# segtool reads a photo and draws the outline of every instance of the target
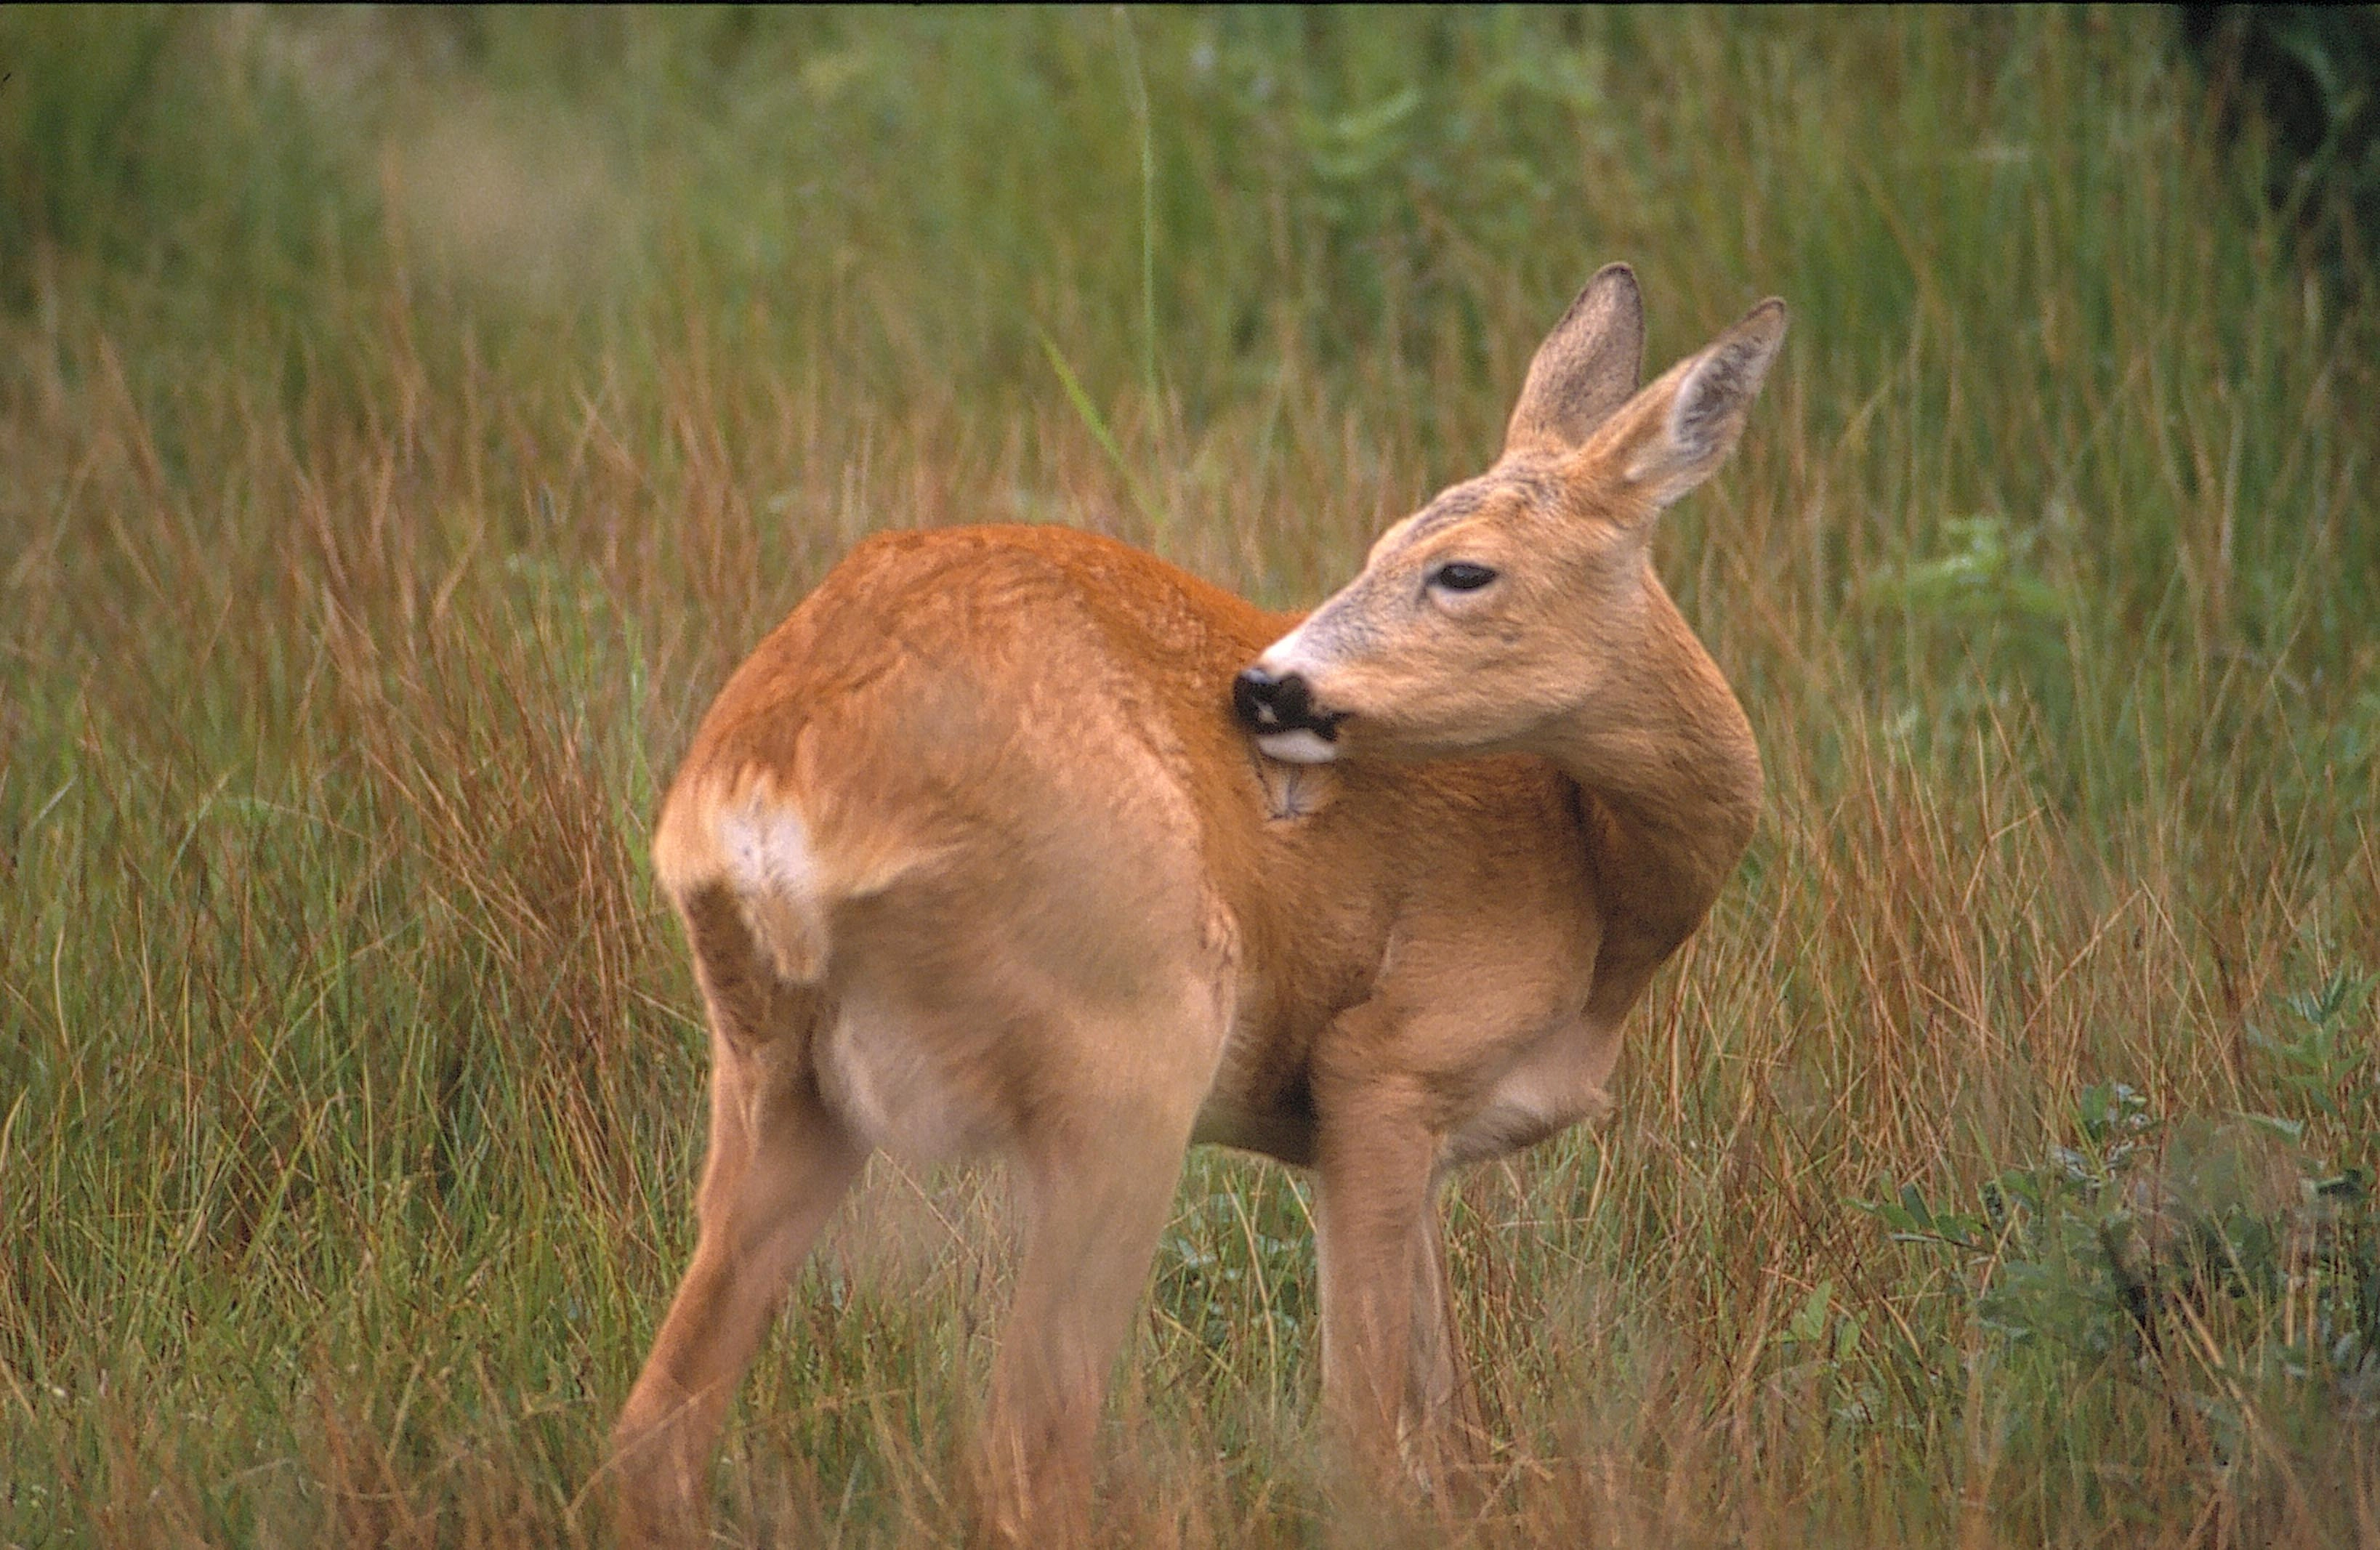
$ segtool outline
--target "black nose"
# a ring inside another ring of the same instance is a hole
[[[1266,733],[1296,730],[1311,730],[1327,741],[1334,739],[1340,716],[1317,714],[1307,681],[1295,672],[1278,677],[1256,665],[1243,670],[1234,680],[1232,697],[1234,709],[1242,725],[1252,733]]]

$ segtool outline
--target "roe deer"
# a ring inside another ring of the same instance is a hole
[[[1124,545],[1056,526],[886,533],[860,543],[733,676],[704,720],[661,812],[653,860],[691,939],[715,1061],[697,1249],[615,1432],[613,1459],[630,1508],[649,1523],[696,1511],[723,1412],[792,1276],[872,1148],[918,1159],[989,1152],[1014,1165],[1026,1227],[1021,1272],[972,1466],[986,1533],[1041,1544],[1087,1532],[1095,1423],[1190,1144],[1218,1141],[1314,1169],[1317,1185],[1324,1411],[1332,1435],[1375,1480],[1459,1467],[1465,1431],[1435,1189],[1447,1168],[1523,1148],[1602,1109],[1625,1018],[1655,971],[1700,923],[1753,832],[1763,775],[1745,716],[1650,566],[1655,515],[1706,477],[1733,445],[1786,328],[1772,298],[1641,392],[1642,307],[1633,272],[1616,264],[1596,274],[1535,356],[1497,462],[1382,535],[1359,575],[1304,619],[1272,615]]]

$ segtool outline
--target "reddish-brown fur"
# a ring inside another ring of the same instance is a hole
[[[714,1034],[712,1126],[696,1255],[621,1422],[615,1447],[631,1505],[657,1523],[692,1498],[729,1396],[803,1253],[869,1150],[1001,1156],[1016,1167],[1028,1241],[974,1480],[990,1535],[1038,1544],[1079,1537],[1087,1523],[1093,1424],[1189,1143],[1212,1139],[1317,1170],[1327,1411],[1359,1466],[1438,1481],[1467,1440],[1432,1193],[1444,1167],[1524,1146],[1599,1108],[1624,1017],[1656,967],[1698,923],[1743,845],[1757,801],[1758,762],[1734,698],[1653,577],[1644,549],[1654,512],[1724,456],[1783,325],[1774,304],[1633,398],[1641,321],[1633,278],[1617,267],[1597,276],[1541,352],[1502,460],[1452,515],[1393,530],[1356,582],[1320,610],[1329,642],[1115,541],[1061,527],[990,527],[880,536],[859,546],[734,675],[702,724],[662,811],[656,869],[686,918]],[[1232,675],[1260,656],[1292,662],[1347,720],[1346,758],[1307,766],[1267,758],[1230,715]],[[1500,550],[1504,591],[1404,624],[1402,583],[1362,591],[1454,543]],[[1506,645],[1477,664],[1479,621]]]

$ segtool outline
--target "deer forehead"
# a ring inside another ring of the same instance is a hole
[[[1366,569],[1389,563],[1432,545],[1433,540],[1464,527],[1482,534],[1493,532],[1504,523],[1520,521],[1554,509],[1562,502],[1563,489],[1554,472],[1532,460],[1513,460],[1488,472],[1452,486],[1438,494],[1420,511],[1394,524],[1376,540],[1367,557]]]

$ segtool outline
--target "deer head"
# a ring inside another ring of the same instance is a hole
[[[1267,754],[1292,762],[1324,762],[1346,754],[1400,758],[1547,749],[1551,733],[1574,745],[1582,721],[1634,721],[1650,713],[1658,687],[1643,683],[1647,632],[1675,626],[1675,615],[1649,563],[1649,543],[1657,515],[1706,478],[1731,450],[1786,331],[1785,306],[1772,297],[1647,387],[1637,389],[1644,337],[1642,301],[1632,271],[1614,263],[1591,280],[1535,355],[1497,463],[1484,474],[1451,487],[1379,537],[1360,574],[1243,672],[1234,685],[1235,711]]]

